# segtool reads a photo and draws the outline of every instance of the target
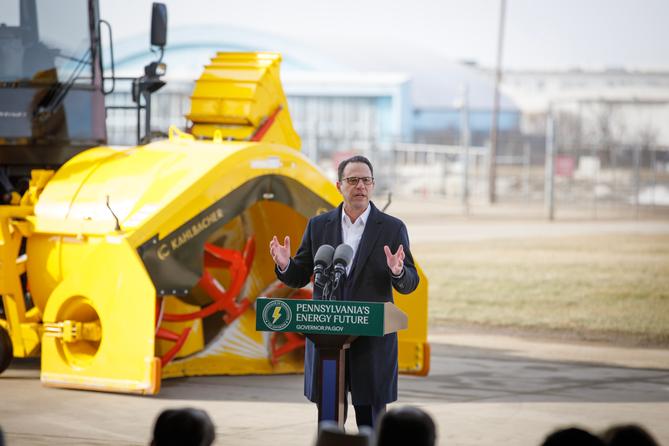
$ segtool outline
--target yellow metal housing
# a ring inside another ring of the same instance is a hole
[[[2,271],[0,289],[16,357],[37,353],[41,342],[42,380],[46,385],[149,394],[158,392],[161,378],[190,375],[301,372],[303,353],[298,339],[278,338],[255,331],[255,299],[262,295],[309,295],[309,290],[288,290],[276,281],[267,247],[272,236],[290,235],[295,250],[309,218],[338,205],[342,199],[333,183],[299,151],[299,138],[293,130],[279,78],[279,55],[267,53],[219,53],[206,68],[193,93],[192,135],[171,128],[169,139],[131,148],[96,147],[72,158],[40,187],[37,173],[30,206],[0,206]],[[429,369],[429,348],[427,342],[427,280],[419,267],[421,285],[411,296],[395,295],[397,305],[409,315],[409,329],[399,333],[401,371],[425,375]],[[34,309],[26,311],[19,275],[26,270]],[[18,256],[22,237],[27,237],[26,256]],[[181,321],[187,313],[199,314]],[[238,287],[235,296],[225,295]]]

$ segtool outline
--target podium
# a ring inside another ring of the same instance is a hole
[[[393,304],[388,302],[339,301],[268,298],[261,297],[256,300],[256,330],[261,331],[302,333],[313,342],[319,354],[318,405],[319,421],[330,420],[343,427],[344,421],[345,372],[345,351],[358,336],[383,336],[407,328],[408,324],[408,316]]]

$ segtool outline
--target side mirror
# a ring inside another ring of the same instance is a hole
[[[167,8],[165,4],[161,3],[154,3],[152,5],[151,37],[151,46],[165,47],[167,38]]]

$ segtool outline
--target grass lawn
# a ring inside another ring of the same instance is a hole
[[[430,305],[429,314],[431,327],[446,327],[450,324],[467,324],[535,331],[588,339],[626,340],[644,344],[669,345],[669,235],[598,235],[535,239],[423,243],[413,244],[412,249],[429,278]]]

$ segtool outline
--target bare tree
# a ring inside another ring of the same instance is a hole
[[[647,124],[639,129],[637,133],[637,139],[639,143],[639,147],[644,151],[649,151],[657,144],[657,140],[659,135],[659,131],[652,123],[648,122]]]
[[[653,183],[655,183],[655,175],[654,171],[655,163],[655,152],[654,148],[656,147],[659,135],[659,131],[651,122],[647,122],[646,125],[640,128],[637,133],[638,149],[637,160],[637,165],[647,165],[653,170]]]
[[[626,131],[624,120],[618,108],[612,102],[603,102],[596,105],[594,118],[592,126],[587,133],[587,138],[592,145],[597,148],[603,165],[608,165],[612,168],[616,169],[616,151],[622,140]]]
[[[582,148],[583,142],[583,125],[577,114],[569,111],[561,111],[557,113],[556,126],[556,147],[559,152],[567,152],[576,153]]]

